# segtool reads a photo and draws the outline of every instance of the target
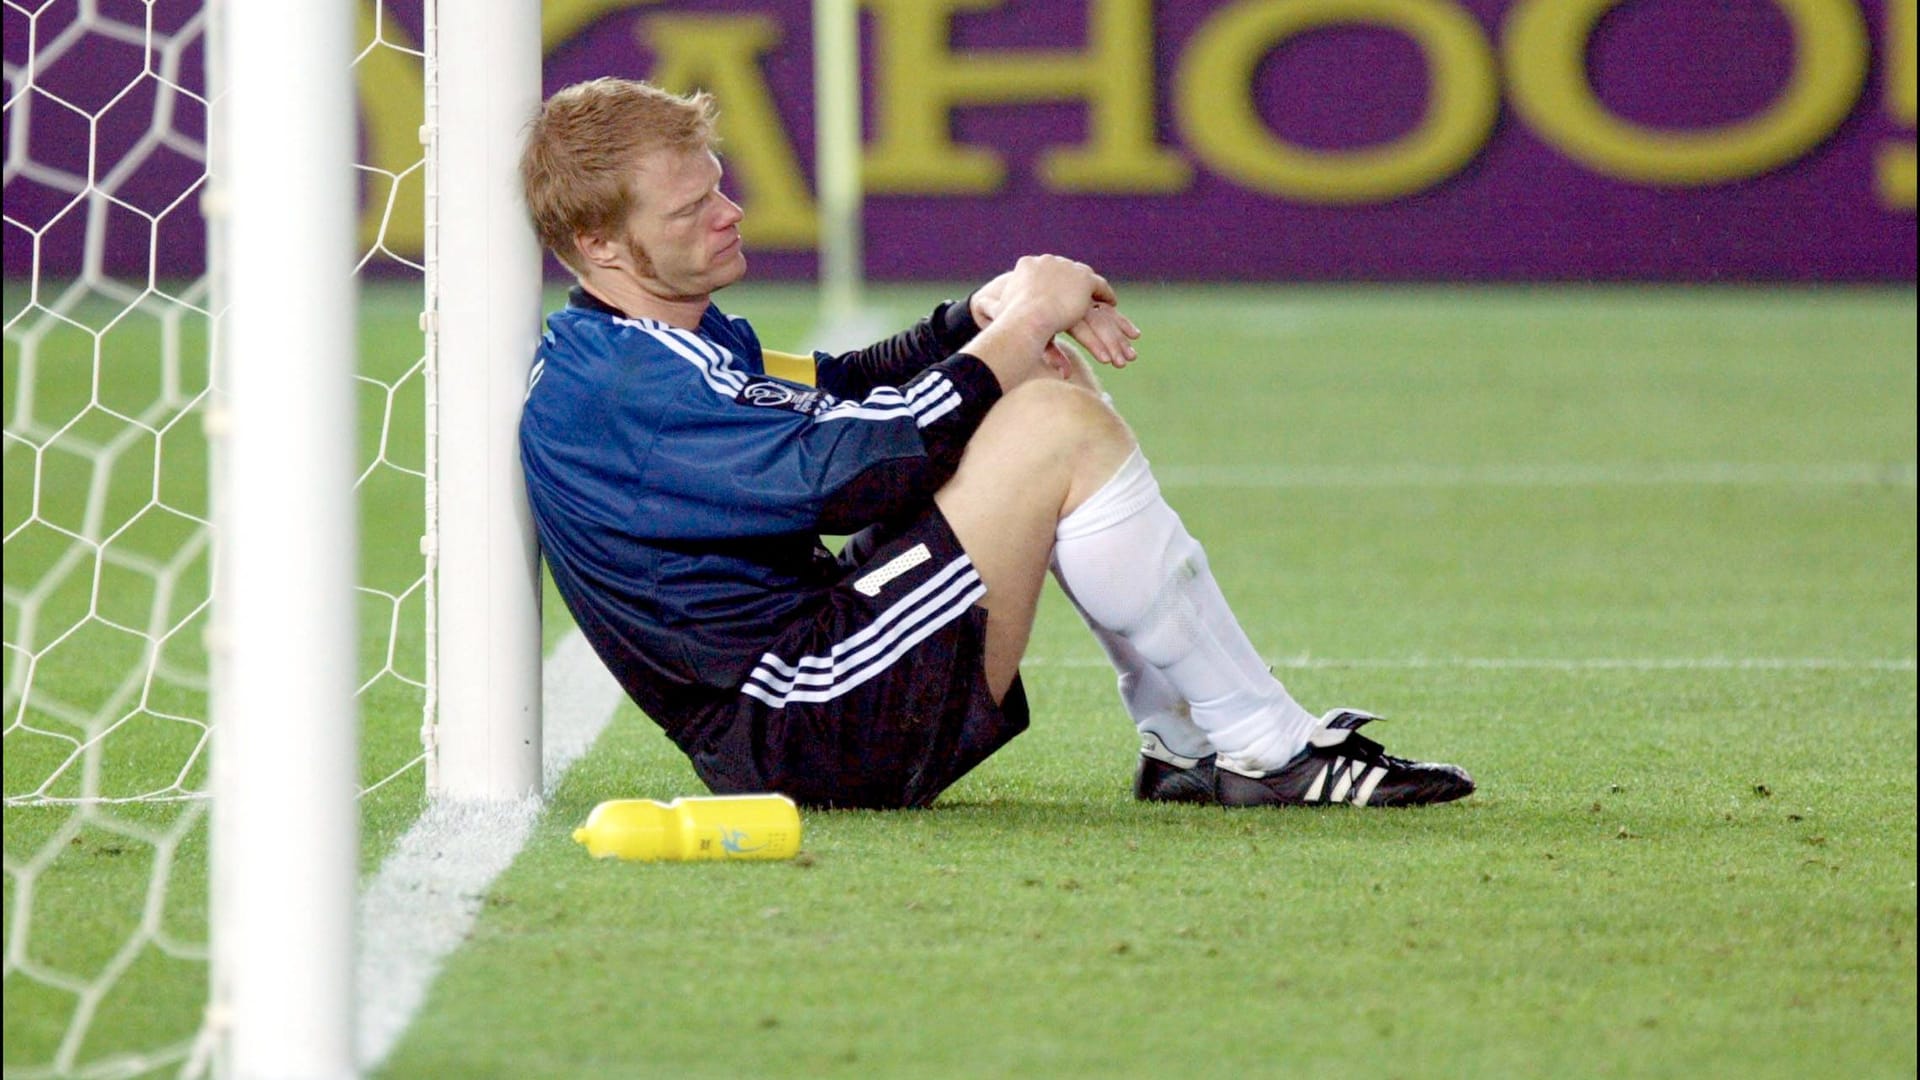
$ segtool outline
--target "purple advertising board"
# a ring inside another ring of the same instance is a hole
[[[979,278],[1037,249],[1073,254],[1120,278],[1213,280],[1912,281],[1915,273],[1915,0],[863,0],[862,39],[866,271],[876,279]],[[756,277],[802,277],[813,273],[811,5],[805,0],[550,0],[544,7],[547,90],[601,75],[654,79],[674,89],[709,88],[720,101],[730,190],[744,204]],[[125,142],[153,129],[160,91],[113,100],[128,61],[104,45],[98,57],[39,75],[73,111],[37,102],[25,156],[51,169],[83,170],[71,142],[93,108],[102,140]],[[372,64],[361,75],[370,211],[419,202],[404,140],[418,124],[417,74]],[[204,255],[189,195],[199,164],[163,143],[114,196],[156,218],[163,271],[192,272]],[[68,193],[17,167],[9,150],[5,269],[19,275]],[[109,235],[106,260],[146,259],[145,218],[134,215],[124,239]],[[185,144],[199,137],[205,120],[184,106],[168,122]],[[198,84],[198,47],[181,53],[178,82]],[[398,42],[419,29],[403,10],[382,31]],[[12,8],[6,42],[10,81],[18,69]],[[402,228],[384,238],[402,259],[414,237]],[[10,84],[7,125],[19,122]]]

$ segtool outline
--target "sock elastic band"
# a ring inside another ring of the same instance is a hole
[[[1056,527],[1056,541],[1082,538],[1107,529],[1135,515],[1160,497],[1160,491],[1146,459],[1137,446],[1111,478],[1079,507],[1062,519]]]

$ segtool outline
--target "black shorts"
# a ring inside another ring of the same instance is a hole
[[[707,736],[691,755],[695,770],[716,794],[777,791],[813,807],[882,808],[922,807],[1029,725],[1025,693],[1017,675],[1002,704],[993,702],[984,667],[986,611],[975,605],[986,589],[943,515],[931,506],[902,530],[866,532],[850,540],[838,559],[847,571],[827,593],[825,603],[777,635],[740,690],[703,718]]]

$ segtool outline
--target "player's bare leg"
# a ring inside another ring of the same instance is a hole
[[[1050,566],[1101,639],[1121,671],[1151,667],[1165,698],[1189,704],[1191,717],[1169,725],[1184,745],[1197,728],[1214,748],[1266,765],[1286,762],[1303,746],[1319,719],[1300,707],[1272,675],[1245,636],[1213,581],[1202,552],[1164,501],[1127,426],[1087,384],[1092,374],[1083,370],[1066,379],[1037,380],[1017,386],[992,409],[972,439],[956,473],[935,498],[987,587],[988,632],[986,672],[997,699],[1010,687],[1030,637],[1037,599]]]
[[[1038,597],[1046,577],[1058,522],[1100,488],[1135,450],[1134,439],[1121,419],[1091,392],[1064,381],[1032,381],[1015,388],[994,406],[973,436],[954,476],[936,495],[936,501],[988,589],[982,604],[988,611],[986,671],[996,701],[1004,696],[1016,673],[1031,632]]]

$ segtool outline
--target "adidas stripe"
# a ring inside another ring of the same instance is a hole
[[[944,375],[934,374],[914,381],[905,392],[889,387],[877,388],[864,399],[839,403],[818,414],[819,421],[850,419],[883,420],[911,416],[922,429],[959,406],[962,398]],[[749,378],[737,368],[732,352],[691,331],[646,319],[616,318],[615,323],[642,331],[690,363],[714,392],[729,399],[738,395],[746,386]]]
[[[888,419],[909,415],[915,418],[917,426],[924,427],[960,405],[960,396],[943,374],[934,374],[917,380],[908,387],[905,393],[891,388],[877,388],[860,401],[843,402],[823,411],[818,418],[822,421],[845,419]]]
[[[1362,760],[1337,757],[1330,763],[1322,766],[1302,799],[1307,803],[1325,802],[1334,803],[1349,801],[1358,806],[1366,805],[1375,789],[1388,771],[1384,765],[1370,765]],[[1326,792],[1326,784],[1330,774],[1334,782],[1331,792]]]
[[[729,398],[736,396],[746,385],[745,376],[729,367],[727,354],[716,350],[698,335],[651,320],[616,318],[615,323],[641,330],[686,360],[700,372],[703,379],[716,393]]]
[[[778,709],[790,702],[818,702],[831,700],[856,688],[883,671],[920,642],[967,611],[987,591],[970,561],[963,554],[882,612],[873,622],[832,647],[826,655],[806,655],[790,663],[770,652],[763,655],[740,691]]]

